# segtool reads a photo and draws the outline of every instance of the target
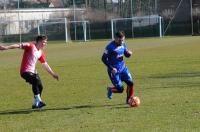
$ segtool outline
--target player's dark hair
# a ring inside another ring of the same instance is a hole
[[[122,31],[119,31],[115,33],[115,37],[120,38],[124,37],[125,35],[126,34]]]
[[[36,38],[36,43],[43,40],[47,39],[47,36],[45,35],[38,35]]]

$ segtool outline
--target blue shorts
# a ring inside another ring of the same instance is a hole
[[[110,70],[108,70],[108,74],[113,85],[117,88],[123,88],[123,81],[126,81],[124,82],[128,81],[133,82],[132,77],[128,69],[126,68],[128,67],[125,67],[122,72],[118,73],[117,72],[114,76]]]

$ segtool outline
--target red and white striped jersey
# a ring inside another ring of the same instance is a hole
[[[20,71],[21,74],[25,72],[37,73],[36,68],[36,64],[38,59],[41,63],[45,63],[46,62],[44,53],[43,52],[41,49],[39,51],[36,47],[34,43],[22,43],[21,45],[20,43],[20,48],[23,49],[24,49],[23,59],[22,59]]]

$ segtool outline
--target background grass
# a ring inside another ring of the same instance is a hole
[[[125,104],[126,93],[116,94],[111,101],[106,98],[106,89],[107,85],[111,85],[105,67],[101,61],[101,56],[106,45],[111,40],[97,41],[92,41],[85,43],[80,42],[67,44],[56,42],[50,42],[45,49],[47,60],[51,67],[59,74],[60,78],[58,82],[51,77],[47,72],[43,70],[40,64],[36,65],[43,82],[44,88],[42,99],[47,103],[47,107],[39,111],[30,110],[33,98],[30,84],[25,83],[19,74],[19,68],[23,51],[18,49],[0,52],[0,131],[46,131],[51,132],[60,131],[75,132],[79,131],[90,132],[104,131],[109,132],[130,132],[134,131],[147,132],[167,132],[171,131],[176,132],[195,132],[200,131],[200,50],[200,37],[171,37],[169,38],[127,39],[127,47],[133,51],[133,56],[129,59],[125,59],[126,63],[134,78],[135,84],[135,95],[139,96],[141,101],[141,106],[137,108],[131,108]]]

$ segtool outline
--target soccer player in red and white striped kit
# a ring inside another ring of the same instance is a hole
[[[47,45],[47,36],[41,35],[40,35],[36,37],[36,42],[31,42],[18,44],[14,44],[6,46],[1,45],[0,48],[0,50],[4,50],[13,49],[19,48],[24,50],[24,52],[21,64],[20,73],[21,77],[26,80],[26,82],[30,83],[32,85],[32,89],[34,96],[34,100],[32,105],[32,109],[41,108],[47,105],[42,101],[41,96],[43,88],[43,86],[40,78],[38,72],[37,74],[36,65],[38,59],[42,64],[43,68],[54,78],[58,80],[59,79],[58,75],[54,72],[48,64],[45,58],[45,55],[43,51],[44,46]]]

